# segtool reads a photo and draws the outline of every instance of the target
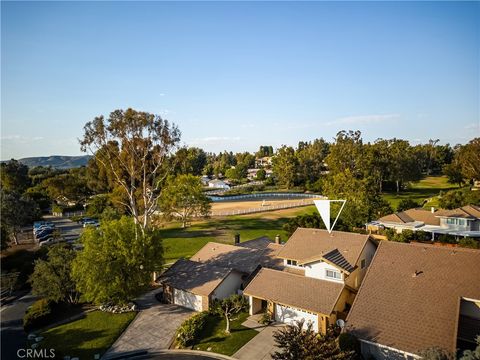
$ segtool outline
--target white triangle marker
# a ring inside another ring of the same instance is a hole
[[[346,200],[313,200],[314,204],[315,204],[328,232],[331,233],[338,219],[340,214],[345,206]],[[337,215],[333,224],[331,226],[330,211],[330,206],[331,202],[342,202],[342,205]]]

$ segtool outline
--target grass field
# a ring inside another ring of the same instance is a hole
[[[112,314],[99,311],[95,311],[86,314],[85,318],[52,328],[40,334],[45,338],[41,344],[42,348],[49,349],[55,349],[56,358],[62,358],[65,356],[77,357],[81,359],[93,359],[95,354],[102,354],[108,349],[134,318],[137,314],[134,312],[119,314]]]
[[[303,214],[316,212],[314,205],[304,207],[267,212],[259,214],[255,214],[225,217],[221,218],[213,218],[203,221],[195,222],[186,229],[182,229],[179,223],[171,224],[166,228],[161,230],[164,250],[164,256],[166,263],[170,263],[181,257],[190,257],[208,242],[211,241],[233,244],[235,234],[240,234],[241,241],[249,240],[264,236],[267,236],[273,240],[278,233],[284,241],[287,238],[286,234],[282,229],[283,224],[290,218]]]
[[[392,206],[395,210],[402,199],[410,199],[422,204],[424,200],[428,200],[424,205],[425,208],[433,207],[438,207],[438,196],[441,191],[446,191],[458,188],[458,187],[447,182],[447,177],[443,176],[431,176],[423,179],[417,183],[413,183],[410,188],[401,192],[398,196],[395,192],[389,193],[385,193],[383,196]]]
[[[226,355],[232,355],[259,333],[255,330],[240,325],[247,319],[248,315],[247,311],[234,316],[234,320],[230,322],[231,328],[231,332],[229,336],[224,332],[226,324],[225,319],[218,316],[209,316],[206,324],[200,336],[200,340],[194,345],[194,349],[206,351],[209,351]]]

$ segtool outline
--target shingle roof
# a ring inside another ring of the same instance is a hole
[[[476,219],[480,219],[480,207],[475,205],[468,205],[463,207],[451,210],[439,210],[435,215],[439,217],[452,217],[461,218]]]
[[[434,346],[440,347],[453,352],[456,346],[455,336],[458,322],[458,310],[460,297],[480,299],[480,250],[453,248],[416,244],[405,244],[387,241],[381,241],[347,318],[347,326],[360,338],[412,353]]]
[[[328,254],[333,259],[338,260],[337,265],[341,266],[345,266],[345,270],[353,268],[357,262],[362,251],[370,236],[348,232],[334,231],[330,234],[326,230],[307,228],[297,228],[285,245],[283,249],[279,251],[278,256],[282,258],[296,260],[301,263],[305,263],[310,260],[320,259]],[[337,250],[341,257],[333,251]]]
[[[439,225],[440,223],[439,219],[436,216],[438,212],[432,213],[432,211],[420,208],[415,208],[392,214],[386,215],[378,220],[384,222],[405,223],[409,223],[417,221],[421,221],[427,225]]]
[[[259,265],[266,266],[276,266],[279,261],[274,258],[279,249],[270,241],[260,240],[256,239],[242,243],[237,246],[213,242],[209,242],[196,253],[190,259],[194,261],[211,263],[220,266],[234,269],[249,274],[255,270]]]
[[[166,283],[175,288],[188,291],[198,295],[202,295],[206,296],[210,295],[223,280],[232,270],[227,268],[220,267],[207,263],[201,263],[184,259],[180,259],[159,277],[159,282]]]
[[[328,315],[331,314],[338,299],[345,285],[340,283],[312,278],[294,274],[288,272],[262,268],[244,290],[244,294],[256,297],[305,310],[324,314]]]

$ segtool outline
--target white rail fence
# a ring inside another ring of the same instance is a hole
[[[311,198],[320,199],[325,198],[324,196],[317,194],[293,193],[278,193],[271,192],[273,193],[259,193],[239,195],[225,196],[208,196],[213,202],[232,201],[246,199],[265,198],[269,198],[273,197],[278,198],[285,198],[290,199],[294,198],[313,199]]]
[[[227,210],[217,211],[212,211],[210,214],[211,217],[220,216],[227,216],[248,214],[255,213],[270,211],[286,209],[307,206],[313,204],[313,199],[304,199],[301,201],[290,203],[274,205],[266,205],[258,208],[238,209]],[[323,197],[317,195],[315,198],[319,199]]]

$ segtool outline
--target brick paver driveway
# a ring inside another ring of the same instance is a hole
[[[125,352],[137,350],[146,350],[154,352],[159,350],[168,349],[176,330],[184,320],[193,314],[193,311],[187,309],[173,304],[161,304],[155,298],[155,294],[160,290],[155,290],[144,295],[136,301],[139,307],[139,313],[129,326],[106,353],[105,357]]]

